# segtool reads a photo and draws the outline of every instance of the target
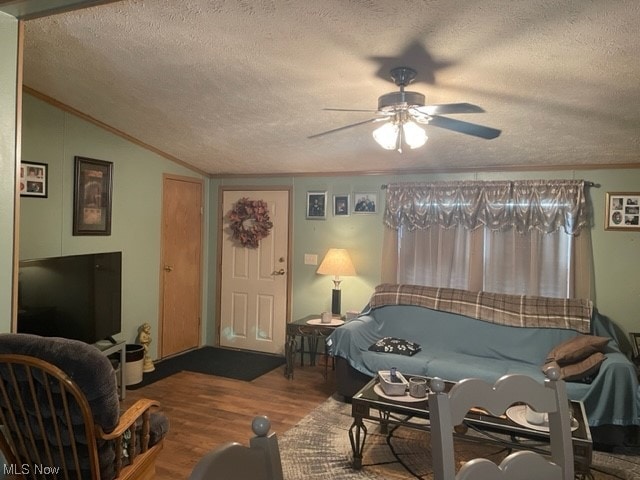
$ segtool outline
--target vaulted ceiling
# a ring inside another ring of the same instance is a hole
[[[126,0],[27,21],[25,29],[24,83],[31,88],[208,174],[257,174],[503,168],[640,164],[640,3],[636,0],[401,0],[237,0]],[[417,81],[408,88],[426,95],[428,104],[467,102],[481,107],[486,113],[456,114],[448,116],[503,130],[498,139],[486,140],[427,125],[429,140],[423,148],[399,152],[380,149],[371,136],[375,124],[366,124],[310,139],[311,135],[374,117],[370,112],[327,111],[322,108],[376,110],[378,96],[397,89],[388,76],[390,68],[407,65],[418,71]]]

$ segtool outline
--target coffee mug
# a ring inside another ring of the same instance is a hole
[[[544,412],[538,412],[531,407],[527,405],[525,409],[525,418],[528,423],[535,425],[540,425],[548,423],[548,413]]]
[[[409,392],[412,397],[417,398],[422,398],[426,397],[427,393],[427,379],[420,377],[411,377],[409,380]]]
[[[330,312],[322,312],[321,315],[321,323],[327,324],[332,322],[332,313]]]

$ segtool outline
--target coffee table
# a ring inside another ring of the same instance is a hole
[[[429,419],[428,399],[405,402],[394,400],[376,393],[377,378],[374,378],[352,397],[352,415],[354,419],[349,434],[353,455],[352,467],[359,470],[362,466],[362,456],[367,435],[366,420],[379,424],[384,434],[389,426],[400,426],[414,429],[430,431],[429,423],[424,421]],[[544,449],[544,445],[548,445],[549,437],[548,432],[540,431],[515,423],[506,416],[495,417],[483,411],[474,409],[468,413],[462,426],[456,428],[455,436],[473,441],[547,453]],[[583,404],[578,401],[570,401],[574,417],[578,423],[577,429],[572,432],[572,439],[576,474],[589,475],[592,456],[592,439]],[[490,433],[490,436],[469,435],[470,432]],[[448,391],[455,383],[446,382]]]

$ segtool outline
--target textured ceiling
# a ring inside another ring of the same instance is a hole
[[[116,2],[26,22],[24,84],[205,172],[215,174],[346,172],[613,164],[640,164],[640,3],[636,0],[463,0],[237,0],[154,0]],[[502,129],[502,135],[492,141],[428,126],[429,141],[422,149],[401,153],[382,150],[372,139],[373,124],[363,125],[310,140],[307,136],[372,117],[369,113],[324,111],[324,107],[376,110],[378,96],[396,89],[387,72],[394,66],[410,66],[418,71],[418,79],[409,89],[426,94],[428,104],[467,102],[481,106],[486,112],[451,117]]]

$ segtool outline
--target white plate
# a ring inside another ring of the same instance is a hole
[[[311,319],[306,322],[308,325],[312,325],[333,326],[339,326],[344,324],[344,321],[339,319],[332,319],[330,323],[322,323],[322,322],[321,318],[314,318],[316,319]]]
[[[427,400],[427,397],[419,398],[412,397],[408,392],[401,396],[399,395],[395,395],[393,396],[385,394],[382,388],[378,383],[374,387],[374,392],[378,395],[384,398],[395,401],[402,402],[423,402]]]
[[[540,424],[535,424],[529,423],[526,419],[526,405],[516,405],[507,409],[505,413],[508,418],[519,425],[537,431],[548,432],[549,430],[548,422]],[[579,426],[578,422],[575,418],[571,418],[571,431],[575,431]]]

